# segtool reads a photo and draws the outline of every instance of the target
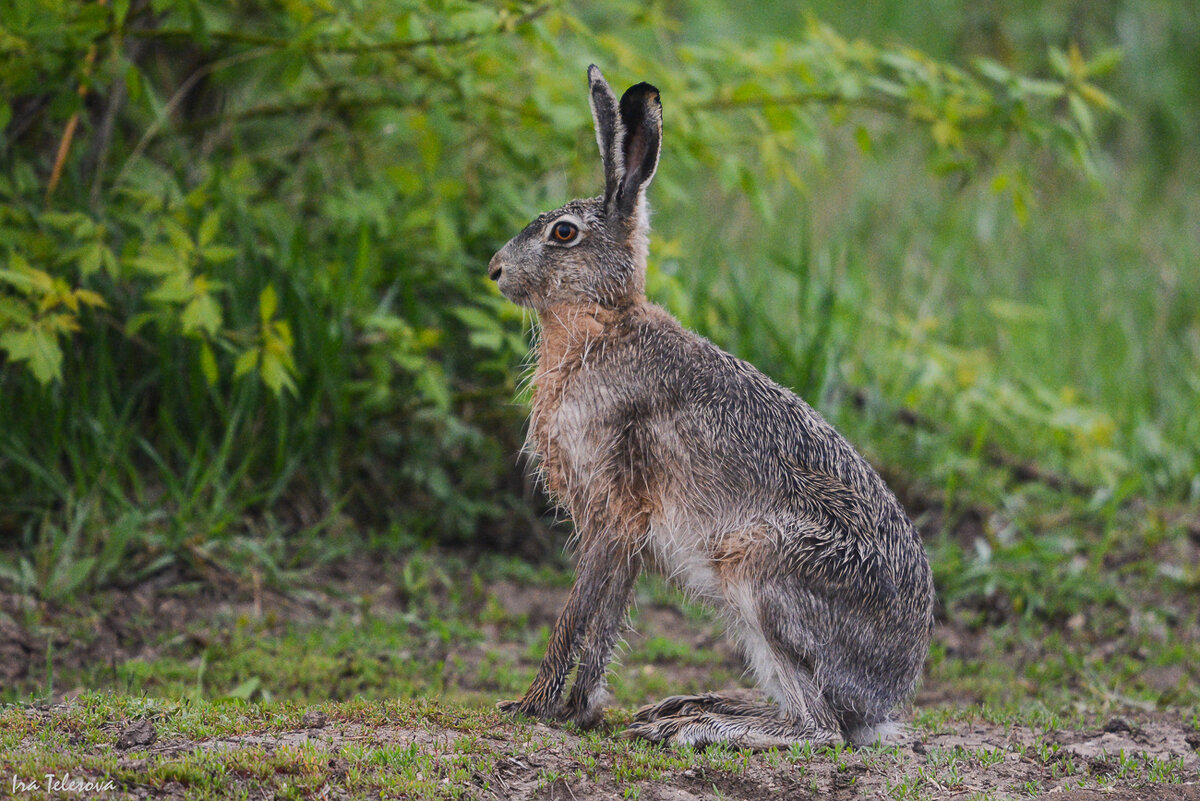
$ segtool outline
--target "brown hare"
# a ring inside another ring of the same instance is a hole
[[[577,576],[535,679],[521,700],[500,704],[503,711],[594,726],[608,697],[605,675],[642,567],[659,570],[690,594],[721,610],[769,701],[714,693],[673,697],[638,710],[628,735],[677,744],[765,748],[803,742],[873,742],[891,731],[890,713],[914,688],[928,650],[934,597],[931,571],[917,531],[883,480],[837,431],[799,397],[680,324],[643,294],[649,234],[646,189],[658,165],[663,127],[659,92],[646,82],[630,87],[619,101],[594,65],[588,69],[591,108],[606,179],[603,196],[572,201],[535,219],[491,259],[488,272],[506,298],[536,311],[540,329],[528,441],[550,494],[573,518],[578,540]],[[564,703],[562,697],[572,668],[576,676]]]

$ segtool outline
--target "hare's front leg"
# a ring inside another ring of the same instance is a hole
[[[626,621],[626,615],[631,604],[634,586],[639,570],[636,556],[631,553],[625,555],[622,564],[610,571],[604,590],[604,597],[588,631],[578,669],[564,711],[564,717],[585,728],[597,725],[602,718],[604,706],[609,699],[605,677],[615,644]]]
[[[568,718],[585,725],[595,724],[603,703],[605,669],[628,606],[632,588],[638,572],[638,559],[631,543],[621,538],[592,543],[585,536],[577,570],[576,581],[552,632],[546,654],[530,687],[519,701],[500,702],[499,708],[506,713],[519,713],[542,719]],[[560,702],[567,678],[579,655],[584,646],[584,657],[566,709],[560,709]]]

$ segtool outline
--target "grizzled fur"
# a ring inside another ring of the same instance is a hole
[[[591,102],[605,174],[605,193],[540,216],[494,256],[488,270],[508,299],[537,310],[540,330],[529,441],[551,494],[572,516],[579,536],[577,577],[536,678],[521,700],[500,705],[505,710],[591,725],[599,721],[606,699],[605,674],[641,569],[652,568],[723,612],[769,702],[729,695],[676,696],[638,711],[629,735],[699,745],[722,741],[741,747],[767,747],[798,742],[873,741],[886,731],[892,709],[912,691],[921,671],[931,632],[933,592],[930,568],[916,530],[881,478],[836,430],[796,395],[692,332],[643,297],[648,225],[644,192],[658,164],[662,120],[657,89],[639,83],[618,102],[596,67],[589,68]],[[564,703],[562,697],[572,668],[576,678]]]

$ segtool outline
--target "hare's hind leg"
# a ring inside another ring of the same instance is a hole
[[[735,628],[758,682],[779,705],[742,697],[711,693],[687,696],[675,696],[639,710],[625,735],[678,745],[707,745],[724,741],[734,747],[757,748],[784,747],[803,742],[825,744],[842,740],[836,715],[817,687],[811,666],[797,646],[793,631],[786,638],[775,621],[794,616],[796,610],[776,608],[782,599],[770,587],[748,581],[731,588],[728,595]]]
[[[641,738],[656,742],[668,742],[672,744],[702,746],[717,743],[726,743],[737,748],[756,748],[787,747],[798,742],[825,742],[833,739],[788,717],[781,707],[764,699],[760,693],[737,691],[729,694],[715,693],[673,696],[638,710],[633,723],[623,735],[629,738]]]
[[[641,738],[656,742],[666,742],[676,746],[689,745],[701,747],[722,742],[734,748],[764,749],[789,747],[798,743],[824,744],[840,741],[840,735],[834,732],[803,726],[779,713],[778,709],[764,705],[761,710],[746,714],[726,714],[714,712],[694,712],[659,718],[649,722],[635,722],[623,733],[626,738]]]
[[[766,700],[760,691],[746,690],[737,690],[729,693],[707,693],[671,696],[653,704],[646,705],[638,709],[634,715],[634,722],[649,723],[662,718],[691,715],[706,712],[729,715],[750,715],[776,712],[777,708]]]
[[[788,747],[799,742],[819,745],[837,742],[842,739],[836,726],[822,725],[811,714],[812,703],[798,704],[781,693],[786,701],[780,705],[738,696],[708,693],[696,695],[672,696],[658,703],[643,707],[636,712],[634,721],[623,734],[628,738],[639,738],[676,745],[703,746],[718,743],[725,743],[736,748],[765,749],[775,747]]]

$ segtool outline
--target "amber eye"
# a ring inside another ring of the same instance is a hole
[[[559,242],[568,242],[572,241],[577,237],[579,230],[577,226],[567,221],[559,221],[553,227],[551,231],[552,237]]]

